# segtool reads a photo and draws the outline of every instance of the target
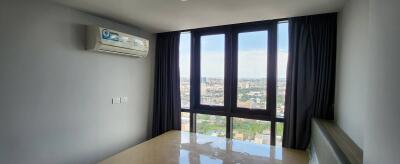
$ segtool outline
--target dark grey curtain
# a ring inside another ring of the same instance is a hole
[[[167,131],[172,130],[180,130],[180,100],[179,77],[179,32],[169,32],[167,33],[163,33],[157,34],[156,48],[155,71],[154,93],[153,116],[153,121],[152,136],[154,137],[159,135]]]
[[[333,119],[334,115],[333,111],[334,99],[335,75],[336,45],[337,13],[327,14],[299,17],[289,19],[289,53],[286,96],[285,113],[285,121],[283,141],[283,146],[298,149],[306,149],[310,140],[311,130],[311,120],[313,117],[327,119]]]

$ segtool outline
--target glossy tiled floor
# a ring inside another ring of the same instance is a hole
[[[266,145],[255,144],[247,142],[240,141],[223,138],[185,132],[175,131],[170,131],[160,136],[133,147],[126,150],[100,162],[102,164],[124,164],[128,163],[147,164],[173,164],[177,163],[184,164],[211,164],[234,163],[242,163],[247,164],[260,163],[297,164],[308,163],[308,158],[305,151],[294,150]]]

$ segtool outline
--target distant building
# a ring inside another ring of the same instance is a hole
[[[258,144],[270,144],[270,135],[268,134],[256,134],[255,137],[254,142]]]
[[[244,139],[244,135],[241,133],[235,133],[234,136],[235,134],[234,138],[239,140],[243,140]]]

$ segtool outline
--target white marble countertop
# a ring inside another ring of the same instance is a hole
[[[306,151],[295,150],[261,144],[256,144],[248,142],[216,137],[193,133],[177,131],[170,131],[157,137],[130,148],[123,151],[100,162],[100,164],[178,164],[209,164],[236,163],[253,164],[258,163],[297,164],[308,163],[308,157]]]

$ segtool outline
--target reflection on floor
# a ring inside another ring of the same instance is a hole
[[[176,131],[170,131],[160,136],[128,149],[101,162],[102,163],[141,163],[145,164],[150,163],[165,163],[200,164],[239,163],[287,163],[308,163],[308,158],[306,152],[267,145],[256,144],[248,142],[240,141],[217,137],[208,136],[199,134]]]

